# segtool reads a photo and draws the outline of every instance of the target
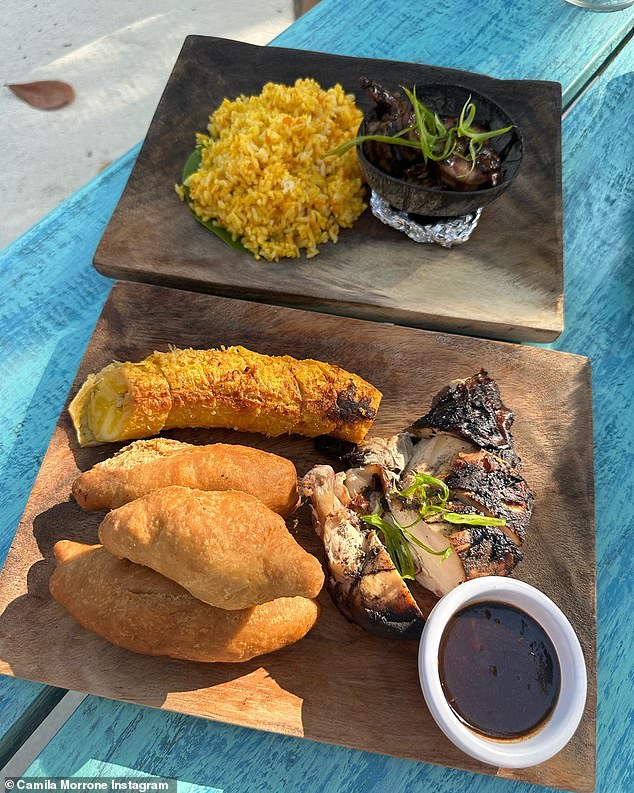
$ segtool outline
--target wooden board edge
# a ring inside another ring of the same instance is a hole
[[[356,60],[370,60],[378,62],[385,62],[408,65],[413,64],[419,66],[432,68],[459,75],[467,74],[486,79],[498,84],[507,83],[519,83],[542,86],[559,93],[560,99],[562,95],[562,84],[552,80],[524,79],[520,78],[497,78],[485,73],[427,63],[420,61],[406,61],[396,58],[374,57],[344,54],[325,50],[317,50],[322,55],[330,55],[339,59]],[[261,49],[265,47],[271,50],[276,50],[294,53],[307,53],[306,49],[273,44],[260,45],[224,37],[210,36],[199,34],[188,34],[185,38],[178,57],[185,51],[186,47],[192,47],[201,42],[217,42],[230,43],[254,49]]]
[[[516,344],[524,342],[549,343],[556,341],[564,330],[563,300],[559,300],[551,322],[538,325],[519,322],[512,326],[504,322],[498,323],[471,318],[459,322],[450,317],[444,317],[424,312],[417,313],[364,304],[324,298],[320,305],[303,303],[300,295],[296,300],[281,300],[277,293],[263,290],[258,294],[251,293],[247,296],[242,295],[238,288],[180,277],[167,286],[165,277],[120,266],[99,258],[99,247],[92,261],[97,272],[118,282],[145,284],[165,289],[171,289],[271,305],[279,307],[325,314],[366,321],[399,325],[413,329],[456,335],[463,335]],[[461,323],[464,327],[456,328]]]
[[[254,726],[246,720],[227,716],[217,718],[209,714],[197,714],[185,713],[167,698],[161,705],[138,698],[120,696],[114,697],[111,692],[98,690],[88,691],[79,687],[71,689],[87,695],[98,697],[115,702],[122,702],[132,705],[170,713],[180,716],[208,721],[220,725],[226,725],[248,730],[253,730],[273,735],[279,735],[347,749],[400,760],[470,773],[480,776],[498,778],[521,783],[512,770],[494,766],[483,766],[477,769],[470,768],[468,764],[473,761],[465,754],[465,765],[448,766],[440,760],[422,759],[408,754],[397,754],[390,752],[375,752],[367,749],[360,742],[356,744],[352,741],[345,741],[334,743],[326,737],[315,735],[307,735],[301,730],[294,730],[283,724]],[[561,790],[568,790],[572,793],[594,793],[595,781],[595,772],[590,780],[585,777],[574,786],[565,788],[554,786]],[[11,672],[6,664],[0,659],[0,674],[43,684],[63,695],[66,691],[45,680],[34,680],[24,677],[19,678]],[[552,782],[543,782],[532,781],[528,784],[538,787],[553,788]]]
[[[599,696],[598,661],[598,625],[599,619],[597,581],[598,577],[597,558],[596,517],[596,473],[594,461],[595,457],[594,442],[590,456],[591,464],[588,468],[590,478],[589,489],[591,494],[592,510],[591,516],[593,544],[592,553],[592,559],[594,574],[593,585],[591,593],[593,611],[595,619],[593,635],[594,642],[593,653],[593,663],[590,669],[589,679],[594,693],[591,712],[594,723],[594,732],[592,764],[592,774],[588,784],[587,793],[594,793],[596,785],[597,763],[598,702]],[[594,396],[592,386],[592,366],[590,357],[585,357],[582,363],[581,372],[584,376],[591,403],[589,412],[587,433],[589,438],[594,439]]]
[[[404,331],[413,331],[426,334],[439,334],[450,339],[457,339],[472,338],[491,344],[517,348],[529,346],[533,353],[558,358],[564,357],[570,360],[578,360],[580,367],[586,364],[591,365],[590,357],[579,354],[522,344],[514,341],[478,337],[473,334],[462,334],[445,330],[441,330],[405,325],[386,319],[373,320],[363,316],[344,316],[336,314],[345,322],[357,323],[388,328],[400,328]],[[242,302],[269,305],[283,311],[289,311],[320,314],[324,316],[333,316],[335,313],[296,305],[289,305],[273,304],[265,300],[255,300],[204,292],[196,289],[190,289],[178,288],[178,291],[201,296],[208,295],[227,301],[238,300]],[[105,312],[108,302],[115,297],[119,291],[134,288],[141,289],[145,286],[155,289],[172,292],[175,288],[148,281],[131,281],[124,279],[117,279],[114,283],[101,313]]]

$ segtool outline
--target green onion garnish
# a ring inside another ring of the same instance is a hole
[[[484,516],[465,513],[444,512],[443,516],[443,520],[453,524],[460,524],[476,526],[506,526],[506,520],[498,518]]]
[[[414,498],[420,503],[419,514],[421,520],[434,515],[441,515],[443,519],[449,523],[478,526],[506,526],[506,520],[504,519],[468,513],[457,513],[446,509],[445,505],[449,498],[449,490],[445,482],[440,479],[424,473],[415,473],[413,477],[413,484],[403,490],[396,490],[397,495],[407,498]],[[428,488],[434,488],[441,491],[436,495],[428,493]]]
[[[481,132],[472,128],[477,108],[469,96],[461,111],[457,124],[450,128],[446,128],[439,116],[424,105],[417,97],[415,87],[412,91],[402,87],[414,110],[416,125],[408,127],[391,136],[378,134],[360,135],[328,152],[325,156],[340,156],[355,146],[371,141],[420,149],[424,162],[445,160],[454,155],[471,161],[473,167],[484,142],[493,137],[504,134],[512,129],[512,125],[500,129]],[[469,158],[456,151],[459,138],[467,138],[469,142]],[[413,132],[418,137],[417,141],[405,136]]]
[[[419,503],[418,517],[409,525],[401,525],[392,514],[390,523],[379,514],[361,515],[360,519],[365,523],[374,527],[380,532],[382,540],[392,560],[403,578],[411,579],[415,577],[415,563],[408,543],[412,543],[432,555],[441,557],[442,562],[452,554],[451,544],[444,549],[437,552],[419,540],[409,529],[431,516],[439,515],[450,524],[478,526],[506,526],[506,519],[468,513],[457,513],[445,508],[450,496],[449,488],[443,480],[424,473],[414,473],[413,483],[403,490],[395,489],[395,494],[405,499],[414,499]]]
[[[361,520],[377,529],[381,534],[381,538],[394,564],[403,578],[413,580],[415,576],[415,567],[411,551],[403,535],[403,530],[393,526],[377,514],[359,516]]]

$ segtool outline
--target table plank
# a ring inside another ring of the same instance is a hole
[[[625,226],[634,189],[632,174],[625,176],[620,168],[628,144],[625,136],[614,136],[614,145],[603,149],[600,168],[592,168],[593,138],[609,118],[612,130],[624,130],[633,92],[634,45],[629,45],[603,73],[564,120],[564,141],[567,268],[566,275],[568,329],[554,347],[593,356],[597,485],[599,597],[599,708],[598,793],[630,793],[634,784],[628,736],[632,692],[627,670],[633,652],[630,607],[632,593],[631,560],[624,552],[634,526],[634,501],[631,476],[625,488],[619,486],[634,450],[634,428],[623,418],[632,415],[634,386],[632,300],[632,257],[634,224]],[[535,792],[541,789],[395,759],[259,733],[170,714],[162,714],[125,704],[88,698],[28,771],[34,774],[71,772],[76,775],[108,775],[115,768],[175,777],[215,789],[277,791],[282,789],[347,793],[388,789],[396,793],[413,789],[452,793],[469,788],[470,793]],[[614,227],[604,222],[606,200]],[[77,734],[88,734],[88,740],[77,741]]]
[[[457,793],[468,788],[470,793],[539,793],[543,788],[500,779],[494,779],[430,765],[241,728],[217,724],[194,718],[161,713],[123,703],[88,697],[27,771],[28,775],[108,776],[112,773],[160,775],[203,786],[208,790],[218,789],[233,793],[278,793],[286,791],[309,793],[368,793],[389,790],[394,793],[409,791],[433,791],[437,793]],[[77,734],[86,737],[78,742]]]
[[[438,0],[433,3],[405,3],[400,0],[324,0],[270,43],[278,46],[287,46],[362,57],[391,58],[479,72],[505,79],[537,79],[558,81],[562,85],[565,108],[631,31],[634,24],[634,8],[614,13],[597,13],[571,5],[562,0],[489,0],[485,3]]]
[[[631,762],[634,640],[632,561],[624,551],[634,539],[634,320],[634,171],[626,165],[630,147],[625,130],[631,121],[634,102],[634,42],[630,43],[564,118],[564,216],[566,331],[551,347],[592,357],[593,371],[595,475],[597,529],[598,633],[598,694],[597,793],[634,790],[634,767]],[[597,160],[597,139],[606,132],[604,125],[609,124],[610,151],[602,150]]]
[[[61,699],[65,693],[63,689],[55,688],[10,678],[3,677],[0,681],[0,736],[0,769],[10,759],[30,734],[50,712]]]

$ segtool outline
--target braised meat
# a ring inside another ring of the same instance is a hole
[[[416,122],[414,111],[411,105],[405,98],[390,91],[375,81],[362,77],[359,81],[360,86],[364,91],[376,104],[376,115],[366,120],[366,130],[367,134],[392,136],[411,126],[415,126]],[[420,153],[418,149],[386,144],[375,141],[369,141],[364,144],[367,156],[378,167],[387,172],[400,175],[413,164],[420,160]],[[411,132],[406,136],[412,140],[416,139],[415,133]]]
[[[457,116],[436,115],[431,124],[433,130],[430,134],[438,136],[437,123],[443,133],[443,125],[456,145],[445,148],[445,138],[436,137],[432,155],[426,147],[424,156],[420,143],[420,129],[413,103],[418,101],[414,97],[394,92],[374,80],[363,77],[359,79],[359,85],[376,106],[373,112],[366,117],[364,134],[397,137],[420,144],[416,147],[398,145],[392,142],[369,140],[364,142],[364,151],[369,160],[376,166],[392,176],[430,188],[458,191],[472,191],[497,185],[502,181],[503,175],[502,167],[504,155],[497,152],[490,143],[490,138],[484,138],[475,145],[469,134],[481,135],[490,133],[491,138],[506,130],[491,131],[488,127],[471,122],[467,131],[459,126],[460,120]],[[423,106],[423,111],[433,119],[434,114]]]

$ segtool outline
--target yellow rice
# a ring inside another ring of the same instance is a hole
[[[270,261],[299,257],[303,248],[308,258],[317,255],[320,243],[337,241],[340,228],[350,227],[364,210],[362,178],[354,148],[341,157],[323,157],[327,152],[355,136],[362,117],[351,95],[347,95],[339,84],[325,91],[312,79],[298,79],[292,87],[273,83],[266,84],[259,96],[240,96],[232,102],[226,98],[210,118],[209,135],[196,135],[202,157],[201,166],[187,181],[190,208],[203,220],[214,220],[242,242],[258,259],[262,257]],[[184,190],[177,185],[177,191],[183,198]]]

